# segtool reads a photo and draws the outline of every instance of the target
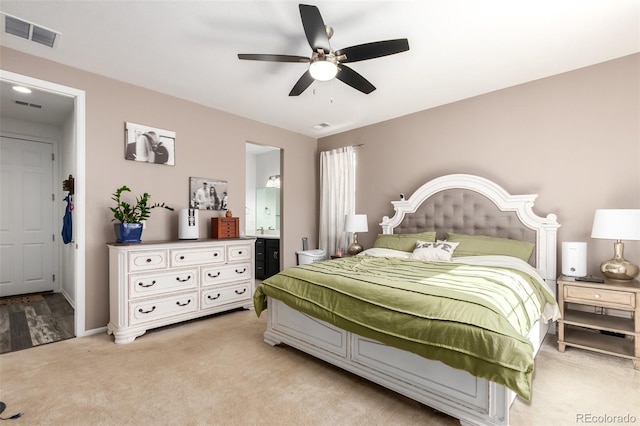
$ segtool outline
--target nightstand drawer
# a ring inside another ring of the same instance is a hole
[[[564,302],[589,304],[626,310],[635,310],[635,293],[622,291],[606,290],[597,288],[583,287],[568,285],[564,285]]]

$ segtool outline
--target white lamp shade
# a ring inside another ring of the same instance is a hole
[[[594,238],[618,240],[640,240],[640,209],[600,209],[595,212],[591,237]]]
[[[368,228],[367,215],[365,214],[354,214],[350,215],[345,215],[345,232],[368,232]]]

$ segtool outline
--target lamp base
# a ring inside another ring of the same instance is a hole
[[[363,247],[358,243],[357,234],[358,233],[354,233],[353,237],[354,237],[352,244],[348,247],[347,252],[352,256],[356,255],[363,251]]]
[[[640,268],[635,264],[623,258],[624,248],[624,244],[619,240],[614,243],[614,258],[602,263],[600,269],[603,275],[608,278],[614,280],[626,281],[633,280],[640,272]]]
[[[602,263],[600,269],[603,275],[608,278],[614,280],[628,281],[633,279],[638,276],[640,269],[637,265],[625,259],[612,259]]]
[[[356,242],[354,242],[348,247],[347,252],[352,256],[356,255],[363,251],[363,247],[359,244]]]

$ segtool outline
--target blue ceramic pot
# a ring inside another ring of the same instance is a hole
[[[142,223],[115,223],[114,228],[117,242],[122,243],[137,243],[141,242],[141,236],[143,228]]]

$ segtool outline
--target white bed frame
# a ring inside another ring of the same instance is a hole
[[[269,298],[267,330],[264,334],[264,341],[271,345],[286,344],[383,386],[459,419],[462,425],[496,425],[507,426],[509,422],[509,409],[515,397],[515,393],[505,387],[448,366],[349,332],[295,310],[275,299]],[[406,216],[416,212],[419,206],[430,197],[444,190],[461,188],[474,191],[492,200],[500,211],[514,211],[521,224],[536,232],[536,248],[535,265],[553,290],[555,287],[556,261],[556,233],[559,226],[553,213],[544,218],[535,214],[532,209],[537,195],[511,195],[498,185],[486,179],[470,175],[456,174],[437,178],[425,184],[406,200],[392,202],[396,214],[391,218],[385,216],[381,224],[384,234],[392,234]],[[536,354],[550,326],[538,320],[528,335]]]

